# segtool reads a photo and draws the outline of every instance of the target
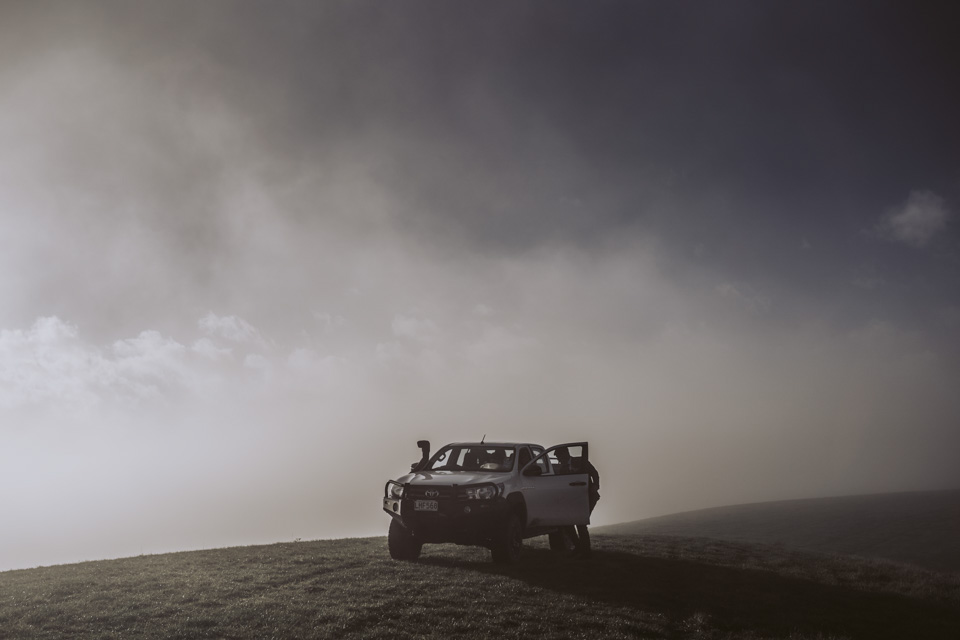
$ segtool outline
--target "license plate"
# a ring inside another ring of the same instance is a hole
[[[438,501],[432,500],[416,500],[414,506],[415,510],[422,511],[438,511]]]

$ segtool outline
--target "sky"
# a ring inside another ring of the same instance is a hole
[[[293,2],[6,2],[0,11],[0,570],[169,551],[323,538],[385,535],[382,486],[418,458],[417,439],[524,441],[546,445],[586,440],[603,482],[593,524],[607,524],[691,509],[754,501],[960,487],[960,229],[960,76],[956,9],[943,3],[829,2]]]

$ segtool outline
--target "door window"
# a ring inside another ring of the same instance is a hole
[[[585,446],[578,444],[564,445],[553,448],[550,453],[550,461],[554,473],[558,475],[565,475],[586,473],[585,458],[586,460]]]
[[[545,452],[538,448],[535,452],[537,456],[532,464],[540,467],[542,476],[586,474],[587,447],[586,443],[568,443],[550,448]]]

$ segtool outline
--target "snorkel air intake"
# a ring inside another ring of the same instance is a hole
[[[416,472],[424,468],[428,463],[430,455],[430,442],[427,440],[421,440],[417,442],[417,446],[422,450],[422,459],[418,462],[411,464],[411,472]]]

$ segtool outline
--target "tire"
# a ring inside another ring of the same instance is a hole
[[[422,544],[416,541],[410,531],[403,526],[398,520],[392,518],[388,533],[388,547],[391,558],[398,560],[417,561],[422,549]]]
[[[557,531],[548,534],[549,544],[551,551],[555,557],[562,558],[569,557],[575,551],[577,543],[577,536],[575,528],[571,527],[563,527]]]
[[[577,541],[575,551],[575,556],[582,558],[587,558],[590,556],[591,550],[590,536],[587,525],[577,525]]]
[[[509,516],[505,522],[500,537],[496,542],[492,549],[492,559],[494,563],[501,564],[512,564],[517,562],[523,554],[523,523],[519,514],[514,513]]]

